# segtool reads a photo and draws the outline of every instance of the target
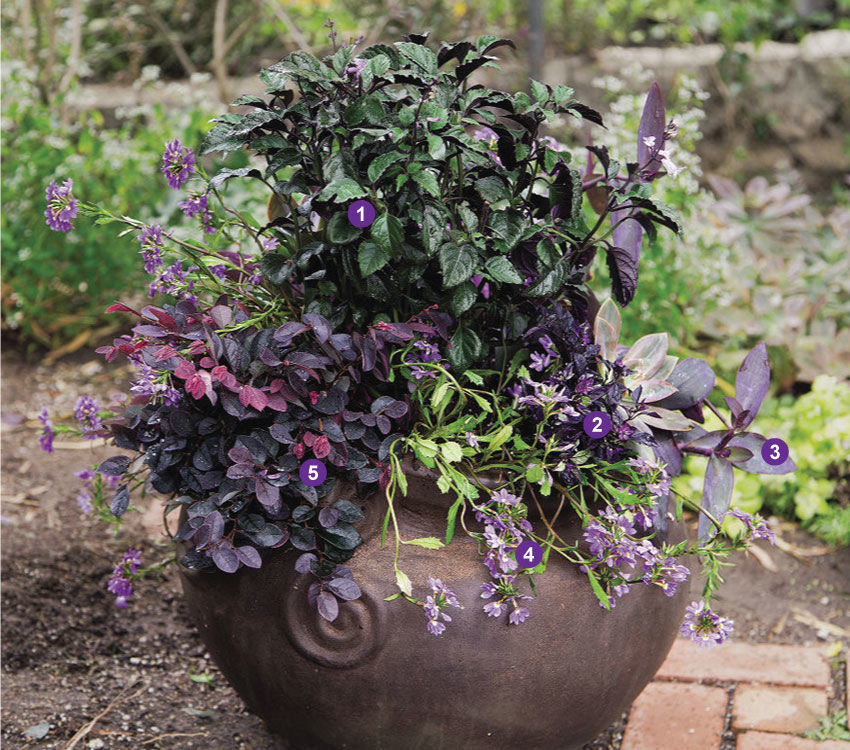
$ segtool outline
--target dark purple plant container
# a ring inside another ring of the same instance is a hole
[[[519,627],[485,617],[479,587],[488,577],[476,544],[460,530],[450,546],[437,552],[405,545],[400,563],[419,595],[426,589],[428,575],[439,577],[457,593],[465,609],[450,611],[453,619],[441,637],[428,634],[422,609],[400,599],[387,603],[383,599],[394,592],[391,544],[379,549],[380,503],[369,503],[361,531],[366,541],[348,564],[363,592],[361,599],[343,604],[334,623],[325,622],[307,602],[308,576],[294,572],[295,552],[273,554],[259,570],[243,568],[235,574],[180,569],[187,607],[215,661],[249,707],[296,750],[408,750],[412,748],[468,750],[576,748],[598,735],[626,709],[653,676],[672,645],[687,602],[687,585],[670,599],[657,587],[638,585],[609,612],[600,607],[584,574],[575,566],[552,554],[545,575],[536,578],[538,596],[528,604],[532,617]],[[448,504],[427,471],[409,472],[409,495],[397,504],[402,539],[443,535]],[[682,524],[671,525],[671,542],[685,538]],[[564,536],[577,531],[559,520],[556,530]]]

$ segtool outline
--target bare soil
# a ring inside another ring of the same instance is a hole
[[[86,393],[102,399],[125,386],[126,373],[83,355],[48,366],[26,363],[16,352],[4,350],[2,364],[2,739],[5,748],[66,748],[72,745],[89,750],[129,747],[282,750],[286,745],[268,733],[261,720],[248,712],[210,660],[184,609],[175,571],[140,584],[128,610],[117,610],[105,586],[114,563],[129,546],[141,548],[146,565],[161,558],[169,551],[164,540],[140,514],[133,514],[116,538],[78,510],[75,499],[80,484],[72,473],[111,455],[108,447],[76,449],[61,443],[52,456],[39,452],[37,413],[45,406],[54,413],[71,413],[77,394]],[[841,630],[850,631],[850,549],[805,556],[823,545],[795,528],[780,527],[780,533],[800,558],[777,549],[767,550],[774,572],[752,557],[739,559],[727,577],[721,610],[736,621],[737,637],[757,642],[798,643],[840,640]],[[618,748],[625,721],[621,719],[588,748]],[[189,678],[209,674],[208,685]],[[839,707],[844,686],[832,701]]]

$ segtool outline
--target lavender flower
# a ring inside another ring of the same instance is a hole
[[[745,524],[751,540],[762,539],[769,541],[773,546],[775,543],[775,533],[767,526],[766,522],[757,515],[753,516],[737,508],[733,508],[728,511],[729,515],[741,521]]]
[[[503,488],[491,494],[491,501],[503,503],[510,506],[516,506],[520,499],[519,497],[510,493],[505,489]]]
[[[494,582],[486,583],[481,586],[481,598],[488,599],[498,595],[499,598],[484,605],[483,609],[488,617],[498,617],[509,610],[509,623],[515,625],[522,624],[530,615],[530,611],[519,602],[528,601],[533,597],[522,595],[516,587],[516,575],[505,575],[497,578]]]
[[[42,426],[42,433],[39,439],[39,445],[42,450],[49,453],[54,453],[53,443],[55,436],[52,426],[52,422],[49,417],[47,409],[43,408],[38,418]]]
[[[733,621],[717,614],[710,609],[704,601],[694,602],[687,607],[685,617],[680,629],[681,635],[689,638],[702,647],[708,647],[723,643],[733,631]]]
[[[201,194],[192,194],[185,200],[178,204],[179,208],[183,211],[184,215],[189,218],[200,216],[205,234],[215,234],[215,229],[211,212],[208,206],[208,193]]]
[[[191,293],[194,288],[194,280],[187,281],[188,274],[198,270],[198,266],[190,266],[184,271],[181,261],[177,261],[159,273],[154,281],[150,283],[148,296],[152,298],[158,293],[168,293],[195,304],[198,298]]]
[[[85,469],[74,473],[76,477],[82,480],[83,484],[76,499],[77,505],[83,513],[88,514],[92,512],[93,508],[91,504],[92,497],[89,491],[91,482],[96,476],[95,472],[91,469]]]
[[[76,420],[81,428],[85,439],[94,439],[102,427],[102,423],[99,414],[100,407],[95,400],[88,396],[81,396],[76,403],[74,415]]]
[[[467,444],[474,448],[479,447],[479,440],[477,436],[471,432],[467,431],[464,436]]]
[[[124,555],[121,562],[117,564],[107,585],[107,589],[116,596],[115,605],[120,608],[127,608],[129,598],[133,592],[132,584],[129,577],[137,575],[141,559],[141,553],[131,548]]]
[[[461,608],[459,601],[454,592],[450,589],[440,579],[429,577],[428,584],[431,589],[431,593],[424,602],[424,608],[428,621],[426,627],[431,634],[437,636],[442,634],[446,630],[444,622],[451,622],[451,617],[443,610],[448,607]]]
[[[48,227],[55,231],[68,232],[74,228],[70,220],[77,217],[77,201],[72,193],[73,183],[72,179],[67,179],[60,187],[52,180],[46,189],[46,197],[47,207],[44,213]]]
[[[143,227],[142,233],[138,237],[141,246],[140,251],[145,261],[145,268],[146,272],[152,274],[156,273],[157,269],[163,265],[162,256],[162,251],[164,247],[163,231],[161,226],[157,225]]]
[[[186,182],[194,171],[194,155],[191,149],[182,145],[177,138],[167,143],[163,154],[161,172],[165,174],[171,189],[180,189]]]

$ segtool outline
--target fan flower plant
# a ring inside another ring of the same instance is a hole
[[[675,134],[657,85],[649,91],[632,161],[620,161],[602,147],[571,150],[543,133],[546,124],[564,120],[601,126],[601,116],[575,99],[571,88],[531,81],[530,93],[506,93],[469,82],[474,71],[497,65],[492,52],[513,43],[493,37],[429,47],[425,36],[411,35],[393,45],[340,45],[324,60],[298,51],[261,72],[266,96],[242,96],[214,125],[197,152],[176,140],[166,144],[161,170],[170,188],[180,192],[184,221],[152,226],[76,199],[71,180],[47,188],[46,222],[57,231],[70,231],[77,214],[134,233],[157,303],[137,309],[117,302],[108,311],[132,315],[132,330],[97,350],[109,360],[126,359],[136,371],[125,400],[102,406],[83,396],[75,409],[78,426],[57,425],[43,412],[41,446],[50,451],[55,431],[111,437],[120,453],[80,473],[80,508],[117,525],[137,492],[162,495],[165,514],[179,514],[175,559],[190,569],[214,568],[230,574],[293,547],[295,569],[313,577],[308,600],[329,621],[361,592],[346,563],[357,552],[365,504],[379,505],[391,599],[405,599],[424,612],[423,632],[449,637],[453,610],[480,606],[481,617],[517,627],[534,615],[535,581],[555,554],[579,567],[603,608],[610,609],[635,586],[657,586],[671,597],[690,575],[689,559],[700,562],[705,578],[701,599],[690,606],[681,632],[705,645],[723,641],[732,624],[710,608],[729,554],[771,534],[763,520],[735,511],[742,533],[719,533],[730,503],[734,472],[783,473],[795,469],[790,458],[771,463],[763,452],[767,438],[749,429],[768,390],[769,368],[764,344],[744,359],[725,418],[709,399],[716,378],[705,361],[672,357],[664,332],[622,345],[619,308],[635,298],[642,241],[659,230],[679,231],[674,213],[652,197],[652,183],[676,175],[665,146]],[[431,577],[420,590],[404,572],[406,545],[446,554],[458,530],[477,540],[481,556],[481,601],[459,601],[449,581]],[[401,538],[395,512],[405,500],[410,465],[432,469],[446,500],[444,537]],[[670,490],[684,452],[707,458],[703,498],[691,500]],[[138,552],[129,549],[108,583],[119,607],[128,605],[134,580],[157,566],[142,567]],[[232,181],[251,181],[268,195],[267,217],[240,210],[225,195]],[[673,545],[664,541],[668,523],[687,508],[700,512],[698,538]],[[586,285],[596,254],[606,256],[612,296],[600,305]],[[207,173],[213,153],[248,153],[250,165]],[[576,518],[577,537],[561,538],[553,526],[563,514]],[[710,433],[700,427],[705,407],[720,415],[725,428]]]

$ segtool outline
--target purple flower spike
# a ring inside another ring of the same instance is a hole
[[[145,261],[145,268],[146,272],[152,274],[156,273],[157,269],[163,265],[162,256],[162,251],[164,247],[163,231],[161,226],[155,225],[144,227],[141,235],[138,236],[141,247],[140,251]]]
[[[119,608],[124,608],[128,607],[128,601],[133,592],[132,584],[128,576],[137,575],[139,566],[141,562],[141,552],[128,548],[121,561],[117,564],[107,585],[108,591],[116,596],[115,606]]]
[[[177,139],[167,143],[163,154],[161,171],[165,174],[170,187],[174,189],[180,189],[188,180],[195,169],[194,164],[194,155],[191,149],[182,145],[179,140]]]
[[[46,190],[46,197],[47,207],[44,213],[48,227],[55,231],[67,232],[73,229],[71,220],[77,216],[77,201],[72,194],[73,183],[72,179],[67,179],[61,186],[57,186],[55,182],[51,181]]]
[[[208,205],[208,195],[204,193],[202,194],[194,194],[185,200],[178,203],[179,208],[183,211],[184,215],[189,218],[200,216],[205,234],[215,234],[212,215]]]
[[[684,620],[680,628],[681,635],[689,638],[702,647],[709,647],[723,643],[729,636],[733,629],[733,621],[723,617],[713,612],[704,601],[695,602],[687,607]]]
[[[431,595],[427,596],[423,605],[428,621],[426,626],[431,635],[440,636],[446,629],[444,622],[451,622],[451,618],[444,610],[449,607],[462,608],[454,592],[450,589],[439,579],[430,577],[428,583],[431,590]]]
[[[55,436],[52,426],[52,422],[49,417],[47,409],[44,407],[38,418],[42,426],[42,433],[39,439],[39,445],[42,450],[49,453],[54,453],[53,443]]]
[[[76,403],[74,415],[83,432],[84,439],[95,439],[102,426],[101,419],[99,415],[99,405],[90,396],[81,396]]]

